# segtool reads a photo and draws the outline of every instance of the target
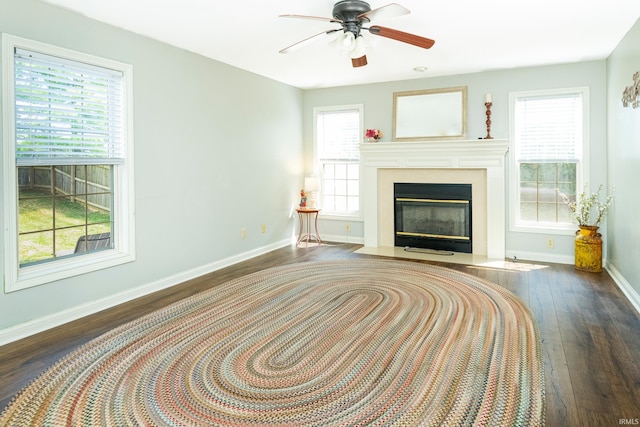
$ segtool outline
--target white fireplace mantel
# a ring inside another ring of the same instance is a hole
[[[486,227],[486,248],[477,249],[489,258],[504,259],[505,255],[506,193],[505,170],[505,158],[509,145],[507,140],[497,139],[480,139],[476,140],[458,140],[411,142],[388,142],[364,143],[360,145],[360,162],[362,186],[361,195],[364,224],[364,247],[378,247],[381,240],[379,218],[381,214],[380,210],[389,208],[383,206],[379,192],[379,177],[381,170],[398,169],[415,169],[482,170],[486,172],[486,203],[481,204],[487,209],[483,216],[486,220],[481,226]]]

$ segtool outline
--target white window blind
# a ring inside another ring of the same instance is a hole
[[[321,160],[332,160],[336,161],[345,160],[359,160],[359,144],[361,140],[360,129],[359,125],[360,121],[360,112],[357,110],[345,110],[343,111],[330,111],[322,112],[317,115],[317,133],[318,141],[322,142],[318,145],[318,158]]]
[[[18,166],[45,164],[50,165],[81,164],[119,164],[124,162],[124,81],[122,72],[17,48],[14,54],[15,80],[15,113],[16,159]]]
[[[580,149],[583,140],[582,129],[582,94],[571,94],[544,98],[528,97],[518,98],[515,103],[515,134],[517,151],[516,156],[517,161],[529,163],[578,163],[581,156]]]

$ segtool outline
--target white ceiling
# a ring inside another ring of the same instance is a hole
[[[437,43],[428,50],[363,32],[371,46],[367,53],[368,66],[352,69],[350,59],[328,44],[335,36],[328,35],[311,44],[287,54],[279,54],[279,50],[308,37],[339,26],[327,22],[311,20],[280,18],[281,13],[330,17],[335,0],[248,0],[240,1],[198,0],[44,0],[95,19],[300,88],[315,88],[450,75],[527,66],[544,65],[606,58],[640,16],[640,0],[545,0],[525,1],[503,0],[397,0],[412,13],[372,23],[434,39]],[[369,0],[372,9],[387,5],[389,0]],[[419,65],[429,69],[422,73],[412,70]]]

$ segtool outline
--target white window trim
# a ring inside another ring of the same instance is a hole
[[[515,145],[515,102],[518,97],[547,96],[581,93],[583,100],[583,132],[582,161],[578,164],[576,189],[582,189],[589,176],[590,126],[589,87],[577,87],[575,88],[567,88],[527,91],[509,92],[509,117],[510,141]],[[509,199],[509,215],[510,231],[515,232],[552,234],[559,235],[575,235],[576,225],[571,223],[562,224],[546,223],[535,225],[525,225],[518,223],[519,191],[519,170],[517,166],[516,151],[513,147],[509,151],[510,160]]]
[[[341,105],[314,107],[313,112],[313,176],[321,176],[318,155],[317,126],[317,117],[319,113],[330,111],[351,110],[359,110],[359,125],[361,132],[362,143],[364,140],[364,104],[347,104]],[[357,212],[349,213],[327,212],[320,211],[318,216],[324,219],[335,220],[350,220],[363,221],[362,204],[362,183],[361,176],[359,176],[359,186],[360,210]]]
[[[4,224],[4,291],[7,293],[98,270],[130,262],[135,261],[134,162],[132,113],[133,109],[132,93],[133,70],[131,65],[78,52],[6,34],[2,34],[3,135],[3,179],[2,190],[4,195],[3,212]],[[15,46],[22,48],[121,71],[124,75],[125,87],[125,131],[124,151],[126,156],[124,165],[114,165],[114,183],[115,197],[113,209],[114,223],[114,248],[90,254],[20,268],[18,248],[17,189],[17,170],[15,156],[15,146],[14,65],[13,54]]]

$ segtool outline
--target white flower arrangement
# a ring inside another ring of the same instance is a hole
[[[579,226],[585,226],[598,227],[600,223],[604,218],[614,199],[614,189],[612,189],[610,194],[606,198],[604,202],[600,202],[600,192],[602,189],[602,185],[599,186],[597,191],[589,195],[587,193],[587,185],[585,185],[585,190],[577,195],[575,203],[573,202],[564,194],[560,193],[564,201],[572,212],[573,218]],[[591,223],[591,215],[593,210],[596,215],[596,219],[595,222]]]

